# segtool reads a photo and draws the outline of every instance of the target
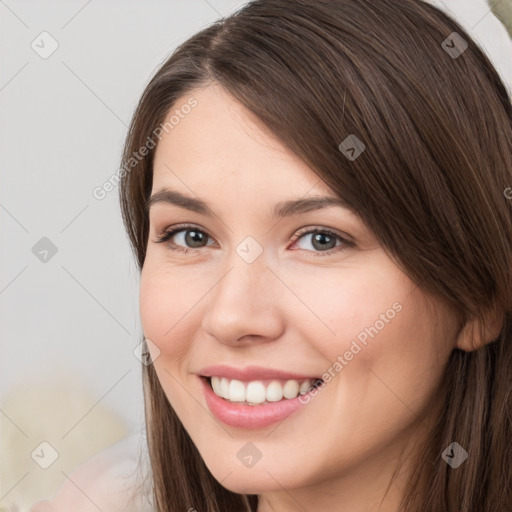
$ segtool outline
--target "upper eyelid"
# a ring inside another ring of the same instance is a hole
[[[318,225],[312,225],[310,226],[306,226],[298,229],[293,232],[294,236],[295,235],[305,234],[311,231],[322,231],[331,232],[335,235],[344,238],[351,239],[350,235],[339,232],[335,228],[331,228]],[[191,224],[184,224],[186,225],[176,224],[178,225],[171,226],[162,230],[160,234],[165,234],[169,232],[174,232],[174,234],[181,231],[192,230],[196,230],[201,232],[207,235],[212,238],[214,238],[207,230],[199,226]]]

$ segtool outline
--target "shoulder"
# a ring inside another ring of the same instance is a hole
[[[96,512],[100,509],[104,512],[128,512],[132,510],[140,511],[139,501],[142,497],[138,495],[142,476],[141,465],[144,461],[143,444],[145,440],[142,436],[136,435],[126,438],[93,456],[69,474],[51,500],[35,503],[29,512],[68,512],[72,510],[76,512]],[[132,508],[136,503],[138,508]]]

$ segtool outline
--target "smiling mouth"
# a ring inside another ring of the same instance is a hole
[[[231,403],[237,403],[245,405],[262,405],[274,403],[281,401],[291,400],[305,394],[313,389],[320,387],[324,382],[321,378],[300,380],[290,379],[283,380],[277,379],[267,379],[244,382],[236,379],[229,379],[225,377],[215,376],[203,377],[217,396]]]

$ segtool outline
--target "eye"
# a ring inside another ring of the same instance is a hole
[[[356,245],[341,236],[329,230],[321,228],[308,229],[307,231],[303,230],[294,235],[294,241],[298,241],[301,242],[310,239],[303,246],[298,248],[311,252],[316,256],[328,255]],[[307,248],[308,244],[313,250]]]
[[[176,237],[176,241],[179,241],[178,245],[174,242],[167,244],[170,249],[182,251],[186,253],[191,249],[199,249],[206,246],[205,242],[209,238],[208,234],[194,226],[189,225],[175,226],[173,229],[166,231],[160,235],[157,235],[157,239],[156,243],[165,243],[171,241],[172,238]]]
[[[325,256],[355,246],[355,244],[347,240],[340,235],[324,228],[306,228],[293,235],[294,245],[308,239],[311,241],[298,248],[316,256]],[[185,253],[214,244],[208,244],[209,235],[204,231],[192,225],[179,225],[156,236],[156,243],[166,243],[169,249],[181,251]],[[312,250],[304,246],[312,246]]]

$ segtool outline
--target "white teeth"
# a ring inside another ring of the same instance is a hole
[[[217,377],[215,377],[211,379],[211,384],[214,391],[218,396],[223,396],[221,392],[221,383],[219,378]]]
[[[259,404],[264,402],[266,399],[266,389],[263,383],[256,381],[252,381],[247,385],[246,392],[246,400],[251,403],[255,403]]]
[[[245,401],[245,386],[242,381],[235,380],[231,380],[229,387],[229,401],[241,402]]]
[[[260,381],[253,381],[246,383],[235,379],[231,380],[224,377],[213,376],[210,378],[212,389],[216,395],[233,402],[246,402],[253,405],[279,401],[283,399],[291,399],[295,398],[300,394],[305,394],[312,387],[312,379],[306,379],[300,382],[293,379],[285,381],[274,380],[270,382],[266,386]]]
[[[266,392],[267,401],[271,402],[275,402],[281,400],[283,397],[283,391],[281,383],[278,381],[273,381],[268,384]]]
[[[299,391],[299,383],[295,380],[288,380],[283,388],[283,396],[288,399],[294,398],[298,395]]]
[[[227,378],[224,378],[220,379],[220,386],[219,384],[220,390],[220,395],[222,398],[229,399],[229,382]]]
[[[301,383],[299,390],[299,394],[303,395],[304,394],[308,391],[311,386],[311,381],[307,380],[309,381],[303,381],[305,382]]]

